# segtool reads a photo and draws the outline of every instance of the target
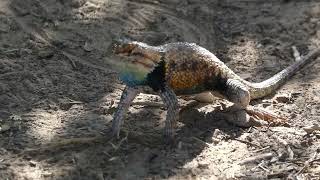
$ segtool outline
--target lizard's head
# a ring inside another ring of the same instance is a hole
[[[146,83],[147,74],[151,73],[161,60],[161,54],[158,47],[150,46],[141,42],[125,40],[117,40],[114,44],[113,42],[112,53],[117,57],[114,63],[117,70],[120,74],[120,79],[125,83],[130,86],[143,85]]]

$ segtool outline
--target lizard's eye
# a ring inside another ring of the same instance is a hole
[[[134,56],[144,56],[143,53],[142,53],[138,51],[135,51],[131,52],[131,55]]]
[[[122,45],[115,45],[113,51],[114,54],[125,55],[130,55],[134,49],[135,47],[134,45],[130,44],[126,44]]]

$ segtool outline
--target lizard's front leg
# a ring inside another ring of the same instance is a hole
[[[178,100],[173,90],[171,89],[167,86],[166,85],[162,91],[161,89],[160,96],[165,105],[167,109],[167,113],[166,117],[164,133],[165,139],[168,142],[174,139],[175,131],[176,120],[178,119],[179,111],[179,107]]]
[[[123,92],[119,103],[116,111],[113,118],[112,125],[112,134],[118,138],[119,138],[120,129],[123,121],[123,119],[130,105],[139,92],[138,88],[126,86]]]

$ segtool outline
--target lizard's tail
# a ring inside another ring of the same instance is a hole
[[[251,83],[247,81],[242,82],[245,83],[249,88],[251,99],[258,99],[268,95],[275,91],[278,88],[286,82],[286,80],[292,76],[300,69],[305,65],[315,58],[320,55],[320,49],[316,49],[311,52],[307,55],[302,57],[301,60],[297,61],[283,70],[276,74],[272,77],[266,80],[259,83]]]

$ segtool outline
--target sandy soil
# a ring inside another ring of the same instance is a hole
[[[309,64],[273,95],[251,103],[286,117],[289,121],[290,127],[263,127],[241,128],[233,126],[218,115],[217,110],[224,101],[220,100],[213,104],[198,106],[181,111],[181,116],[177,133],[177,144],[171,147],[163,145],[161,135],[164,124],[165,112],[163,108],[137,105],[131,107],[121,134],[121,140],[110,139],[110,123],[123,87],[112,68],[109,47],[113,38],[126,37],[156,45],[169,42],[184,41],[197,43],[213,52],[231,68],[245,79],[259,81],[267,78],[294,62],[291,46],[295,45],[303,56],[320,45],[320,2],[315,0],[302,1],[288,0],[267,1],[257,0],[186,0],[24,0],[0,0],[0,179],[177,179],[320,179],[320,134],[318,130],[308,134],[303,128],[320,123],[320,58]],[[159,97],[145,94],[141,94],[136,100],[159,102]],[[261,156],[265,157],[251,161],[247,158]],[[181,99],[181,103],[189,103]]]

